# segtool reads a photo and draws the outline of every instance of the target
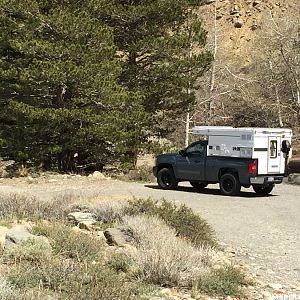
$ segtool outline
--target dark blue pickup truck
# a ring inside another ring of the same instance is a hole
[[[176,189],[179,182],[184,181],[189,181],[193,187],[200,190],[205,188],[209,183],[219,183],[221,192],[225,195],[238,195],[242,186],[248,188],[252,186],[255,192],[260,195],[268,195],[272,190],[275,184],[282,183],[283,178],[283,174],[271,175],[257,175],[257,160],[250,158],[211,156],[207,156],[207,141],[199,141],[192,144],[177,154],[162,154],[157,156],[153,172],[157,180],[159,187],[163,189]]]

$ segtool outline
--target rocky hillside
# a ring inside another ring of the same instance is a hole
[[[213,35],[214,27],[214,16],[216,12],[216,20],[219,58],[225,61],[238,61],[241,66],[254,62],[257,58],[264,55],[261,51],[260,45],[262,41],[274,26],[272,19],[273,18],[277,21],[298,23],[300,13],[300,6],[298,1],[292,0],[263,0],[238,0],[234,1],[226,0],[206,0],[207,5],[202,7],[200,13],[201,18],[203,18],[206,29]]]

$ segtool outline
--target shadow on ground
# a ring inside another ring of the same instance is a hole
[[[209,188],[209,187],[202,190],[198,190],[192,187],[182,186],[178,186],[176,190],[174,190],[172,191],[192,193],[200,194],[215,195],[219,195],[224,197],[228,197],[223,195],[219,189],[213,189]],[[254,192],[250,191],[241,191],[239,195],[235,197],[250,198],[256,198],[275,197],[278,195],[269,194],[271,195],[266,196],[262,196],[258,195]],[[160,190],[159,186],[154,184],[145,184],[147,185],[143,185],[147,188],[155,189],[156,190]]]

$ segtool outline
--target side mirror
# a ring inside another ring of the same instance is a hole
[[[290,142],[287,140],[283,140],[282,142],[282,146],[281,151],[284,153],[288,154],[290,152],[291,146]]]
[[[186,156],[186,154],[185,150],[181,150],[180,149],[179,154],[184,157]]]

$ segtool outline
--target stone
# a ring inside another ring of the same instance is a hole
[[[95,224],[96,222],[96,218],[97,218],[95,214],[87,212],[73,212],[68,214],[68,220],[73,221],[77,224],[84,222],[86,222]]]
[[[95,171],[93,174],[93,178],[98,179],[105,179],[106,178],[104,174],[98,171]]]
[[[165,288],[161,290],[160,293],[162,295],[167,296],[171,296],[172,295],[172,291],[168,288]]]
[[[133,239],[129,234],[127,229],[123,228],[109,228],[104,231],[104,235],[109,245],[115,245],[121,247],[123,247],[134,240]]]
[[[256,6],[260,4],[262,2],[260,0],[256,0],[254,1],[253,2],[253,6]]]
[[[300,174],[294,173],[292,175],[291,173],[288,177],[288,183],[299,185],[300,185]]]
[[[5,243],[4,248],[9,248],[15,245],[17,245],[30,239],[38,241],[43,243],[51,247],[49,240],[46,237],[33,235],[31,232],[31,228],[28,224],[24,225],[25,224],[21,225],[17,225],[13,227],[6,232],[5,239]]]
[[[6,234],[9,229],[8,228],[4,226],[0,226],[0,246],[3,250],[5,246]]]
[[[211,4],[215,2],[215,0],[205,0],[205,4]]]
[[[275,283],[269,283],[268,286],[269,287],[274,290],[279,290],[283,289],[283,286],[281,284]]]
[[[244,24],[242,20],[238,19],[234,22],[234,27],[237,28],[241,28],[243,25]]]
[[[94,220],[86,220],[79,222],[78,226],[81,230],[82,229],[90,231],[93,229],[93,225],[97,222]]]

